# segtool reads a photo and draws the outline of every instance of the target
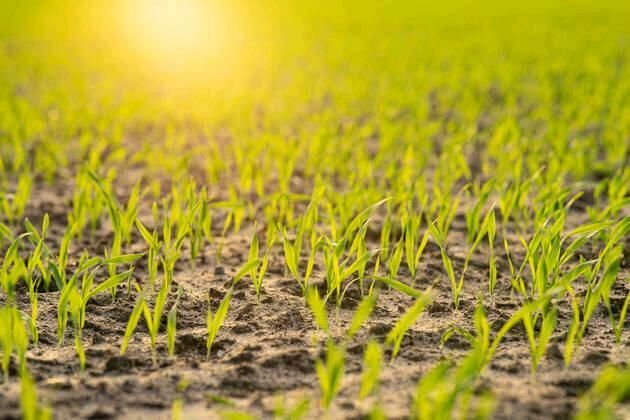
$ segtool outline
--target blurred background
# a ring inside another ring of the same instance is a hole
[[[119,80],[145,81],[151,84],[167,80],[172,90],[187,88],[198,89],[244,76],[266,78],[297,66],[321,66],[318,71],[333,70],[330,66],[362,60],[376,67],[387,64],[383,60],[400,60],[415,56],[417,60],[456,55],[473,42],[483,42],[483,36],[499,35],[489,48],[499,45],[507,52],[518,47],[550,49],[559,36],[572,38],[576,48],[599,47],[585,42],[596,41],[601,29],[627,36],[628,1],[535,1],[516,4],[512,2],[455,0],[440,2],[402,0],[398,1],[234,0],[91,0],[30,0],[18,1],[2,0],[0,7],[0,33],[4,46],[4,54],[18,54],[26,66],[57,65],[70,73],[87,73]],[[551,27],[560,31],[545,34]]]
[[[320,125],[329,119],[356,119],[365,114],[386,116],[407,106],[417,115],[426,113],[428,96],[439,93],[442,102],[472,114],[479,111],[491,90],[502,87],[508,102],[523,96],[544,102],[549,83],[563,93],[563,100],[583,103],[585,94],[600,102],[607,99],[595,90],[612,89],[606,79],[620,84],[628,72],[630,1],[534,1],[523,3],[461,0],[437,2],[422,1],[234,0],[26,0],[20,1],[0,0],[0,93],[14,98],[18,92],[30,109],[61,121],[64,117],[85,119],[87,125],[96,113],[104,121],[143,118],[148,120],[186,118],[203,120],[205,124],[221,121],[248,127],[260,125],[262,110],[267,131],[302,123],[307,118]]]

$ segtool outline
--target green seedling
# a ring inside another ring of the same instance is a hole
[[[178,397],[173,400],[171,407],[171,420],[183,420],[183,400],[180,398],[182,397]]]
[[[183,190],[184,201],[180,199],[180,195],[177,189],[173,188],[171,209],[171,216],[175,224],[186,224],[188,229],[187,234],[191,259],[191,263],[194,267],[206,240],[212,240],[211,227],[212,220],[207,199],[207,194],[205,188],[198,192],[194,180],[184,183]]]
[[[218,240],[216,246],[216,256],[219,263],[222,259],[222,251],[225,238],[231,227],[234,234],[237,233],[240,229],[242,223],[245,216],[245,205],[238,197],[237,193],[232,189],[230,189],[230,200],[226,201],[216,202],[212,204],[213,208],[223,209],[227,211],[227,214],[224,220],[221,236]]]
[[[405,231],[405,253],[407,265],[412,276],[412,284],[414,284],[416,279],[416,275],[420,260],[429,238],[429,229],[426,230],[419,244],[417,244],[416,233],[418,228],[417,224],[410,221],[407,224]]]
[[[335,344],[330,338],[327,342],[325,360],[318,359],[316,362],[316,370],[319,381],[322,398],[322,405],[327,411],[340,389],[345,367],[345,351],[343,347]]]
[[[350,248],[349,254],[351,255],[355,253],[357,261],[361,261],[357,269],[357,273],[359,280],[359,285],[362,297],[365,293],[364,281],[366,274],[366,268],[368,261],[371,257],[367,249],[365,237],[367,232],[369,221],[366,221],[356,235]],[[314,258],[314,253],[310,256]],[[314,239],[314,232],[313,234],[313,241]],[[309,265],[310,263],[310,257],[309,259]]]
[[[422,313],[431,302],[430,292],[428,291],[417,298],[415,302],[403,315],[396,323],[392,329],[391,329],[386,338],[386,344],[392,347],[392,351],[391,362],[395,359],[399,351],[403,339],[408,330],[415,322]]]
[[[344,236],[338,243],[331,242],[329,238],[325,238],[325,242],[321,245],[324,252],[324,260],[326,269],[327,299],[334,295],[338,310],[339,309],[345,292],[351,283],[359,279],[359,277],[353,278],[354,275],[365,269],[365,265],[368,260],[374,256],[377,252],[373,251],[362,254],[361,258],[353,260],[350,256],[343,258],[348,242]]]
[[[150,338],[150,344],[153,363],[155,366],[157,362],[156,343],[163,313],[165,306],[169,288],[165,282],[158,292],[153,305],[153,310],[152,312],[144,299],[142,310],[149,334]]]
[[[353,316],[351,323],[346,332],[346,336],[348,340],[354,337],[369,318],[373,311],[376,305],[377,295],[373,294],[363,299],[357,308],[356,312]]]
[[[319,329],[326,333],[329,333],[328,317],[325,305],[325,300],[320,299],[319,293],[316,288],[309,288],[306,299],[308,305],[311,310],[315,322]]]
[[[482,218],[481,217],[483,208],[487,203],[491,191],[494,186],[494,180],[489,180],[480,187],[476,184],[473,184],[473,192],[472,196],[476,198],[476,201],[473,207],[468,210],[465,215],[466,221],[466,238],[468,243],[472,244],[478,235],[481,225]]]
[[[230,290],[221,301],[216,311],[213,314],[210,303],[208,307],[207,318],[207,325],[208,333],[206,345],[207,349],[207,353],[206,357],[209,361],[213,344],[225,320],[228,310],[232,294]]]
[[[458,208],[461,198],[462,193],[464,192],[466,187],[464,187],[453,197],[443,197],[437,201],[440,203],[435,219],[435,225],[439,230],[443,237],[443,243],[446,243],[447,236]],[[438,196],[444,194],[440,193]]]
[[[389,259],[388,263],[389,275],[390,279],[395,279],[398,273],[402,259],[404,251],[404,244],[401,240],[395,244],[395,245]]]
[[[527,217],[526,214],[527,210],[526,203],[527,197],[532,186],[533,181],[540,175],[540,170],[530,178],[522,182],[510,182],[505,185],[500,192],[498,203],[502,217],[502,225],[503,229],[507,228],[510,219],[514,218],[518,221],[522,221]]]
[[[143,315],[149,332],[151,353],[153,364],[157,364],[156,344],[160,326],[167,299],[169,288],[163,283],[154,300],[152,311],[147,302],[146,292],[136,285],[139,295],[136,303],[128,321],[121,348],[121,355],[125,354],[128,345],[141,316]]]
[[[253,283],[258,302],[260,302],[260,298],[261,294],[264,276],[266,272],[269,259],[270,247],[268,246],[260,263],[259,267],[252,268],[249,273],[249,275]],[[254,261],[259,261],[259,240],[256,232],[254,232],[251,243],[249,252],[248,263],[254,265]]]
[[[441,346],[455,333],[460,334],[469,341],[472,347],[468,354],[456,368],[449,362],[440,363],[421,379],[416,390],[413,412],[416,419],[436,419],[453,417],[459,408],[460,415],[466,416],[470,413],[475,413],[475,418],[490,418],[494,408],[493,397],[489,394],[474,395],[476,379],[480,377],[490,360],[494,345],[500,341],[504,335],[514,324],[509,320],[499,332],[491,345],[490,336],[490,327],[483,306],[480,302],[475,309],[474,320],[475,331],[471,333],[456,327],[450,328],[442,335]]]
[[[123,355],[125,354],[129,343],[130,342],[141,316],[142,316],[144,307],[146,305],[144,292],[140,291],[138,298],[130,315],[125,331],[121,346],[120,354]],[[141,290],[138,286],[137,290]]]
[[[436,419],[466,417],[470,415],[477,419],[491,419],[495,406],[494,399],[490,393],[475,394],[474,384],[477,376],[474,370],[469,368],[470,357],[466,357],[459,367],[455,367],[449,362],[441,362],[420,380],[416,389],[413,405],[411,418],[418,420],[423,419]]]
[[[621,342],[621,337],[622,333],[626,320],[630,306],[630,291],[626,296],[625,300],[619,313],[619,318],[615,321],[614,316],[612,312],[609,299],[608,300],[607,306],[615,335],[616,342],[619,343]]]
[[[619,213],[630,204],[630,197],[628,196],[630,181],[630,170],[626,166],[613,176],[604,179],[595,187],[594,196],[597,205],[586,209],[590,219],[594,222],[599,222],[604,221],[618,217]]]
[[[454,407],[458,389],[455,383],[449,376],[452,366],[449,362],[442,362],[435,367],[428,373],[422,377],[417,386],[412,411],[412,418],[417,420],[447,418],[451,416]]]
[[[293,243],[288,239],[286,229],[279,226],[278,229],[282,232],[283,246],[286,266],[288,267],[289,271],[293,277],[298,283],[304,295],[305,295],[308,286],[307,279],[303,279],[298,270],[301,250],[301,238],[296,239]]]
[[[109,278],[98,285],[94,286],[94,279],[99,266],[91,271],[83,270],[83,275],[80,288],[78,284],[78,276],[73,276],[61,292],[60,299],[58,303],[58,339],[60,344],[63,342],[64,334],[69,313],[73,326],[75,349],[79,358],[81,370],[85,370],[86,360],[85,353],[82,341],[82,332],[85,325],[86,317],[86,307],[89,301],[96,295],[101,292],[110,291],[131,277],[133,270],[117,274]]]
[[[47,291],[50,286],[50,272],[44,262],[50,255],[50,251],[45,243],[49,225],[49,218],[47,213],[43,217],[41,235],[37,231],[27,218],[24,221],[27,232],[31,234],[30,238],[36,247],[28,258],[27,267],[27,273],[25,277],[29,292],[29,299],[31,308],[30,321],[30,333],[36,347],[39,342],[39,336],[37,328],[38,308],[38,295],[37,291],[41,282]]]
[[[310,401],[305,398],[298,401],[291,406],[287,404],[286,398],[282,397],[278,397],[274,406],[273,415],[274,420],[299,420],[305,417],[308,412],[310,405]]]
[[[598,263],[602,261],[602,275],[598,278],[594,277],[598,274],[593,269],[589,274],[590,281],[584,301],[583,306],[582,323],[578,335],[580,341],[585,334],[590,320],[599,302],[603,301],[608,311],[616,338],[620,336],[627,308],[627,304],[624,303],[625,311],[622,309],[618,324],[615,320],[610,301],[610,292],[619,272],[622,256],[622,246],[618,245],[602,256]]]
[[[322,406],[328,410],[339,390],[344,371],[345,347],[343,344],[336,344],[331,337],[328,337],[326,347],[326,360],[318,359],[316,363],[316,370],[318,375],[322,397]],[[315,322],[319,329],[328,335],[330,334],[330,329],[325,305],[325,301],[320,298],[316,288],[309,288],[307,295],[307,302],[310,308]],[[346,340],[350,340],[354,336],[369,317],[376,303],[376,296],[372,296],[363,300],[356,312],[345,335]]]
[[[41,233],[34,227],[28,219],[23,220],[26,230],[30,235],[28,238],[35,247],[28,258],[27,267],[28,274],[26,279],[29,286],[29,295],[32,299],[34,295],[34,287],[37,280],[35,277],[38,275],[47,291],[50,285],[50,273],[46,264],[46,260],[51,257],[51,252],[45,242],[48,232],[50,221],[48,213],[45,213],[42,222]],[[33,293],[30,292],[33,288]]]
[[[12,224],[23,216],[31,194],[32,184],[32,176],[30,172],[24,171],[19,176],[18,182],[14,193],[0,193],[0,209],[2,214],[10,224]]]
[[[5,253],[4,259],[0,267],[0,285],[6,297],[9,304],[13,304],[15,301],[15,287],[19,280],[28,276],[28,268],[19,254],[19,251],[22,240],[31,235],[30,233],[24,233],[13,240]]]
[[[364,399],[378,390],[380,373],[381,373],[383,353],[380,346],[377,342],[370,340],[365,349],[363,363],[363,371],[361,379],[359,394],[359,399]]]
[[[123,242],[122,229],[122,224],[116,224],[114,231],[114,239],[110,251],[105,250],[105,258],[114,260],[122,255],[122,246]],[[113,263],[108,265],[108,271],[110,276],[115,276],[117,273],[117,264]],[[112,294],[112,297],[115,297],[115,290],[111,290]]]
[[[110,192],[112,187],[111,184],[115,173],[114,169],[109,171],[106,178],[101,178],[88,168],[94,167],[88,163],[79,170],[76,176],[72,202],[72,209],[68,216],[68,225],[74,227],[74,235],[81,236],[85,228],[89,225],[93,235],[101,221],[101,217],[106,208],[111,213],[112,208],[108,208],[108,201],[113,198]],[[114,221],[112,218],[112,227],[114,227]]]
[[[542,320],[542,326],[537,338],[533,326],[537,319],[536,315],[546,307],[551,299],[566,291],[571,280],[565,280],[565,283],[548,290],[541,298],[521,306],[501,327],[491,340],[490,335],[490,327],[482,303],[478,304],[475,311],[474,320],[475,332],[471,333],[457,327],[452,327],[446,330],[441,339],[441,346],[455,333],[460,334],[472,344],[472,350],[460,367],[467,377],[474,378],[479,376],[490,362],[500,343],[508,332],[522,321],[528,336],[532,357],[532,372],[534,373],[541,358],[544,354],[556,323],[556,309],[550,309]]]
[[[171,287],[175,265],[181,256],[181,250],[190,228],[190,221],[199,208],[199,203],[183,218],[186,219],[177,224],[177,230],[175,231],[175,227],[174,218],[169,215],[169,209],[166,203],[163,203],[163,208],[164,216],[163,218],[162,255],[160,259],[163,268],[165,284]]]
[[[140,186],[140,182],[136,183],[131,192],[127,203],[125,207],[121,206],[115,196],[111,191],[111,186],[106,186],[105,180],[89,169],[88,174],[92,181],[95,185],[106,205],[115,234],[114,245],[112,245],[112,252],[119,252],[123,243],[129,243],[131,239],[131,234],[139,209],[139,202],[141,197]],[[110,256],[117,256],[115,253]]]
[[[2,223],[0,223],[0,249],[4,249],[4,241],[6,240],[10,242],[14,239],[14,235],[12,231],[9,227]]]
[[[495,215],[494,210],[491,210],[488,217],[487,222],[487,229],[489,252],[489,293],[492,295],[495,291],[497,279],[497,258],[495,255],[494,246],[496,234],[496,226]]]
[[[67,270],[69,253],[70,243],[78,231],[79,225],[75,223],[67,226],[61,241],[60,248],[56,263],[51,263],[49,266],[51,270],[53,279],[58,290],[61,290],[65,285],[67,281]]]
[[[551,214],[536,230],[528,243],[521,237],[521,242],[527,251],[524,260],[516,273],[510,258],[509,261],[513,288],[520,294],[528,298],[542,295],[548,289],[562,281],[563,276],[567,276],[563,270],[567,263],[573,259],[577,251],[592,238],[610,226],[610,222],[603,222],[593,223],[581,226],[562,236],[562,231],[565,219],[565,210],[561,209]],[[527,263],[532,274],[532,279],[530,291],[526,290],[522,274]],[[507,251],[507,241],[503,241]],[[569,243],[571,238],[575,238]]]
[[[180,285],[177,292],[177,296],[175,302],[172,306],[168,313],[167,318],[167,345],[168,353],[169,357],[173,357],[175,353],[175,342],[177,319],[177,311],[179,302],[183,294],[183,289]]]
[[[149,248],[147,253],[148,259],[147,264],[149,284],[152,289],[154,287],[157,276],[159,263],[161,263],[164,275],[165,282],[169,287],[172,283],[175,265],[181,256],[181,250],[184,242],[190,230],[191,221],[195,216],[202,203],[197,203],[186,213],[179,217],[176,230],[174,225],[176,220],[169,212],[169,208],[166,202],[163,203],[163,219],[159,218],[159,208],[154,201],[152,209],[154,223],[156,227],[161,219],[163,221],[162,238],[159,238],[158,230],[154,229],[151,233],[137,217],[135,223],[138,230]]]
[[[60,296],[57,305],[57,331],[58,345],[63,345],[64,336],[67,325],[69,312],[77,323],[76,327],[81,328],[82,322],[81,305],[71,305],[71,302],[76,301],[76,295],[82,296],[83,294],[79,288],[82,286],[83,291],[90,289],[86,285],[92,283],[101,260],[100,258],[90,258],[85,252],[80,259],[78,268],[70,279],[60,290]],[[83,276],[83,285],[79,286],[79,279]]]
[[[371,279],[376,282],[377,281],[381,282],[398,291],[406,295],[416,298],[420,297],[424,293],[400,281],[386,277],[376,275],[372,275]],[[370,296],[373,292],[373,286],[370,291]]]
[[[607,366],[601,372],[590,389],[585,394],[581,396],[578,402],[578,409],[575,420],[593,420],[617,418],[621,404],[627,400],[630,393],[630,367],[626,366],[614,367],[616,366]]]
[[[464,283],[464,278],[474,252],[477,247],[488,232],[490,228],[494,229],[493,220],[494,222],[494,212],[492,207],[486,214],[478,232],[477,236],[469,249],[464,261],[464,265],[458,278],[456,277],[452,261],[447,252],[446,239],[446,232],[441,230],[438,224],[431,222],[427,219],[428,229],[431,235],[438,245],[440,249],[441,256],[445,271],[449,279],[455,309],[457,310]]]
[[[121,213],[121,236],[125,244],[129,245],[131,241],[131,236],[134,224],[137,218],[141,196],[140,186],[140,182],[137,182],[134,186],[129,196],[127,203]]]
[[[37,389],[34,381],[28,372],[24,371],[21,376],[20,383],[21,390],[20,395],[20,405],[22,417],[25,420],[50,420],[53,418],[51,409],[45,406],[41,406],[38,401]]]
[[[375,403],[370,410],[368,414],[368,418],[371,420],[386,420],[387,416],[384,410],[379,403]]]
[[[192,262],[195,263],[203,247],[206,242],[210,243],[213,239],[212,232],[212,216],[208,202],[208,198],[205,186],[198,194],[191,188],[189,194],[188,202],[190,208],[192,203],[200,203],[199,208],[195,215],[190,219],[189,240],[189,244]]]
[[[236,285],[241,280],[248,275],[253,271],[258,269],[258,268],[262,263],[262,261],[258,259],[254,259],[249,261],[244,264],[234,276],[232,280],[232,286]]]
[[[81,337],[81,332],[85,324],[85,313],[88,302],[97,294],[106,291],[112,292],[122,283],[129,280],[133,273],[133,268],[109,277],[99,285],[94,284],[96,273],[101,267],[111,263],[117,264],[124,263],[133,263],[143,254],[132,254],[119,256],[113,260],[109,259],[104,260],[98,257],[89,257],[86,252],[82,257],[74,274],[66,284],[62,287],[58,303],[58,342],[62,345],[69,312],[74,323],[76,336]]]
[[[304,288],[308,288],[309,282],[313,273],[315,263],[315,259],[319,250],[323,245],[325,240],[323,236],[317,236],[316,232],[312,230],[310,241],[310,254],[308,259],[303,281]]]
[[[20,311],[13,307],[5,307],[0,308],[0,348],[2,351],[1,365],[4,378],[4,383],[7,383],[9,378],[9,367],[12,354],[16,353],[19,363],[19,368],[22,373],[26,372],[26,352],[28,348],[29,342],[27,323]]]
[[[581,318],[579,300],[575,295],[572,287],[568,287],[570,298],[572,313],[572,319],[565,342],[564,349],[564,361],[566,368],[570,365],[573,355],[578,337],[578,334],[581,323]]]
[[[537,338],[535,334],[534,324],[538,317],[526,310],[523,316],[523,322],[530,346],[531,358],[531,367],[532,373],[536,373],[540,360],[545,353],[552,334],[556,326],[557,320],[557,311],[552,309],[545,314],[543,314],[541,327]]]
[[[603,301],[608,311],[611,322],[616,339],[619,340],[628,309],[628,299],[625,300],[620,312],[618,320],[616,322],[610,302],[610,293],[619,273],[623,249],[619,243],[627,234],[630,230],[630,217],[626,217],[611,227],[605,246],[600,252],[596,261],[593,266],[585,262],[579,265],[584,267],[583,271],[589,284],[583,301],[581,317],[576,317],[574,312],[574,324],[580,324],[575,340],[579,343],[585,334],[590,320],[599,302]],[[595,223],[588,229],[584,228],[578,232],[582,233],[585,229],[589,235],[601,232],[604,228],[601,223]],[[611,226],[608,222],[605,227]]]
[[[157,278],[158,268],[160,257],[160,252],[162,245],[158,238],[158,234],[155,229],[152,233],[141,223],[140,219],[136,219],[136,225],[138,229],[149,248],[147,252],[147,266],[149,287],[153,288]]]
[[[356,216],[352,217],[353,212],[347,211],[349,212],[344,211],[342,216],[340,216],[344,221],[349,220],[342,224],[342,228],[332,236],[333,241],[339,241],[343,238],[349,238],[356,237],[356,233],[361,234],[361,230],[365,229],[369,223],[371,214],[383,204],[391,201],[391,198],[385,198],[377,201],[358,212]],[[341,206],[350,202],[346,200],[341,200],[338,204]]]
[[[389,246],[391,239],[392,223],[390,215],[388,211],[388,215],[384,219],[381,231],[380,242],[380,251],[381,249],[380,258],[382,260],[386,260],[389,255],[390,246]]]

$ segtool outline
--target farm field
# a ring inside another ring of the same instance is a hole
[[[626,419],[630,417],[630,3],[618,1],[534,1],[522,6],[503,2],[347,1],[225,0],[0,1],[0,419],[347,419]]]

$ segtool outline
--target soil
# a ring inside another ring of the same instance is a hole
[[[173,288],[167,308],[172,304],[177,286],[185,290],[178,309],[176,356],[167,357],[164,329],[159,337],[157,365],[152,364],[147,329],[141,321],[125,356],[120,355],[121,340],[135,300],[122,285],[115,301],[106,293],[96,296],[87,308],[87,320],[83,336],[87,357],[86,371],[80,372],[70,328],[63,345],[57,346],[56,325],[58,292],[40,293],[38,325],[41,343],[28,352],[28,367],[36,381],[40,399],[48,403],[58,419],[143,419],[170,418],[172,402],[177,398],[183,402],[183,419],[217,418],[227,411],[242,410],[261,418],[270,417],[279,398],[283,398],[290,407],[306,397],[311,400],[308,418],[321,418],[315,361],[323,352],[324,337],[318,332],[296,282],[286,275],[281,246],[274,248],[259,304],[248,277],[238,284],[232,299],[227,319],[216,340],[210,359],[206,359],[206,314],[208,299],[215,307],[228,290],[233,276],[246,260],[253,224],[226,239],[222,262],[217,262],[213,245],[208,245],[194,267],[186,251],[178,263]],[[513,329],[503,341],[477,387],[491,391],[497,400],[496,419],[567,418],[575,412],[577,397],[589,388],[600,369],[608,363],[620,364],[630,360],[630,342],[627,323],[620,344],[616,345],[607,313],[600,307],[593,317],[585,339],[570,368],[565,368],[562,356],[564,337],[571,319],[570,305],[563,305],[552,341],[535,377],[531,374],[528,342],[521,327]],[[389,418],[406,418],[418,379],[440,360],[459,359],[471,348],[465,339],[455,338],[440,347],[442,333],[452,324],[470,330],[472,315],[479,296],[484,296],[485,307],[495,332],[519,305],[506,277],[507,259],[499,250],[499,284],[495,297],[487,296],[487,246],[481,246],[468,271],[459,310],[453,311],[450,289],[437,246],[430,242],[421,261],[416,287],[425,288],[435,284],[434,302],[405,336],[398,357],[391,363],[385,363],[381,377],[380,404]],[[381,341],[413,299],[396,291],[381,288],[375,313],[347,347],[346,374],[329,418],[359,418],[367,414],[375,399],[357,400],[364,347],[371,337]],[[60,182],[55,186],[36,186],[27,214],[36,225],[45,211],[51,215],[51,246],[54,250],[63,231],[70,202],[69,185]],[[361,297],[358,288],[350,288],[339,310],[329,303],[329,313],[336,335],[342,335]],[[14,374],[8,384],[0,385],[0,419],[19,418],[19,382]],[[467,250],[463,214],[458,214],[449,235],[449,252],[460,271]],[[84,248],[100,255],[111,232],[107,225],[73,243],[71,260],[75,261]],[[625,259],[613,296],[613,303],[624,298],[630,287],[630,270]],[[524,255],[513,232],[508,239],[513,246],[514,258],[520,262]],[[583,209],[571,212],[572,223],[585,220]],[[315,267],[314,284],[323,283],[322,265]],[[139,264],[134,275],[140,283],[146,276],[145,267]],[[410,276],[403,263],[398,277],[408,283]],[[21,305],[28,309],[28,294],[20,293]],[[143,250],[140,237],[129,249]]]

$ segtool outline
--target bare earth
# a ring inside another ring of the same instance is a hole
[[[184,419],[215,418],[230,410],[243,410],[258,417],[270,417],[279,398],[283,397],[289,406],[305,398],[311,399],[309,417],[320,417],[318,381],[314,362],[323,352],[323,336],[317,330],[296,281],[286,275],[281,245],[276,245],[263,286],[263,297],[259,305],[249,278],[238,283],[225,324],[216,341],[210,360],[206,360],[206,314],[208,298],[215,309],[231,284],[232,277],[245,261],[253,225],[248,225],[237,235],[228,236],[220,265],[215,259],[214,245],[207,246],[194,268],[186,252],[178,264],[168,310],[180,285],[185,291],[178,312],[176,357],[167,358],[165,333],[159,337],[157,367],[151,361],[147,329],[141,320],[126,355],[120,356],[120,343],[136,297],[122,286],[114,302],[109,294],[100,294],[88,305],[84,339],[87,356],[87,371],[80,373],[70,327],[63,346],[57,347],[56,324],[58,292],[40,293],[40,346],[28,353],[28,366],[36,381],[41,398],[52,406],[56,418],[120,419],[169,418],[174,398],[182,398]],[[509,333],[479,383],[479,390],[490,390],[497,399],[496,419],[564,418],[574,413],[577,397],[591,385],[599,369],[607,363],[624,363],[630,356],[630,343],[627,325],[620,344],[616,346],[606,310],[600,307],[592,319],[585,339],[570,368],[564,367],[562,354],[564,339],[571,317],[568,301],[562,312],[550,346],[536,376],[531,375],[529,345],[520,325]],[[398,358],[383,367],[379,401],[388,418],[406,418],[418,379],[440,360],[462,357],[469,349],[468,342],[456,336],[440,348],[441,334],[452,324],[471,330],[472,315],[479,296],[483,296],[491,327],[495,332],[519,305],[504,274],[508,271],[504,252],[499,250],[499,286],[494,299],[487,296],[487,249],[481,245],[468,271],[459,311],[453,311],[450,289],[437,246],[430,242],[423,256],[415,287],[423,289],[435,284],[435,301],[405,336]],[[357,399],[364,348],[370,336],[382,340],[413,299],[398,292],[384,288],[380,289],[377,307],[368,322],[348,346],[343,388],[329,418],[359,418],[368,413],[374,399],[361,402]],[[51,215],[50,247],[54,252],[64,228],[70,188],[62,183],[54,188],[40,184],[27,214],[35,224],[45,211]],[[334,303],[329,304],[329,315],[337,334],[341,337],[361,297],[358,286],[348,292],[337,315]],[[15,375],[9,385],[0,385],[0,419],[19,418],[19,384]],[[448,237],[456,272],[461,269],[466,251],[464,218],[458,214]],[[109,240],[109,226],[102,226],[92,237],[88,234],[73,244],[72,254],[76,261],[83,248],[98,254]],[[626,238],[622,269],[611,298],[618,312],[628,291],[630,238]],[[570,214],[569,224],[585,220],[584,203],[579,201]],[[508,237],[518,264],[524,256],[515,236]],[[315,268],[314,282],[323,288],[323,263]],[[373,248],[378,248],[378,217],[370,233]],[[139,282],[146,276],[146,267],[139,263],[134,274]],[[145,251],[139,235],[129,251]],[[410,276],[403,263],[398,277],[408,283]],[[28,293],[21,293],[22,303],[27,308]]]

